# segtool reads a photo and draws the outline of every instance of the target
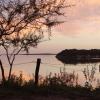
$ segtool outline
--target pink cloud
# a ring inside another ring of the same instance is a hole
[[[98,26],[100,26],[100,1],[98,0],[72,0],[72,5],[73,3],[73,1],[76,5],[70,8],[66,9],[66,15],[67,17],[63,20],[65,20],[67,21],[63,24],[58,26],[56,30],[58,30],[60,34],[61,31],[61,34],[67,35],[71,35],[82,34],[85,32],[94,33],[98,33],[100,32]]]

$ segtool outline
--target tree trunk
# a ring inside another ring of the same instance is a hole
[[[0,61],[0,65],[2,76],[2,82],[5,82],[6,78],[5,80],[5,75],[3,66],[1,60]]]
[[[12,65],[10,65],[9,75],[8,78],[8,82],[10,80],[11,76],[12,69]]]

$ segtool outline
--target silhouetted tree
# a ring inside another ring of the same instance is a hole
[[[7,59],[9,63],[10,67],[8,79],[9,80],[11,76],[12,68],[12,67],[17,54],[18,55],[22,50],[28,51],[30,47],[35,47],[43,39],[44,35],[43,33],[46,32],[48,32],[49,37],[51,33],[51,27],[57,24],[61,23],[61,21],[57,20],[58,17],[64,15],[63,11],[62,9],[66,7],[64,4],[65,0],[0,0],[0,47],[4,49],[6,53]],[[47,30],[49,31],[46,31]]]

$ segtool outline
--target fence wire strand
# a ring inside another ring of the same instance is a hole
[[[82,71],[82,69],[78,69],[78,70],[77,69],[73,69],[69,68],[66,66],[62,64],[57,64],[51,63],[41,62],[41,64],[46,65],[51,65],[47,67],[53,67],[58,69],[59,67],[59,69],[63,67],[66,67],[66,69],[70,70],[81,71]],[[12,64],[16,66],[18,65],[22,65],[31,64],[36,64],[38,62],[33,60],[29,62],[16,63]],[[10,64],[4,64],[4,66],[8,66]],[[62,65],[63,65],[63,66],[62,67]]]

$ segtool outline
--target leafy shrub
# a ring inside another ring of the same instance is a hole
[[[70,74],[66,72],[66,70],[64,67],[62,71],[60,68],[60,73],[56,74],[56,72],[53,76],[51,72],[44,80],[43,84],[47,86],[55,86],[59,85],[66,86],[74,86],[78,85],[78,75],[79,74],[75,75],[75,72],[70,73]]]

